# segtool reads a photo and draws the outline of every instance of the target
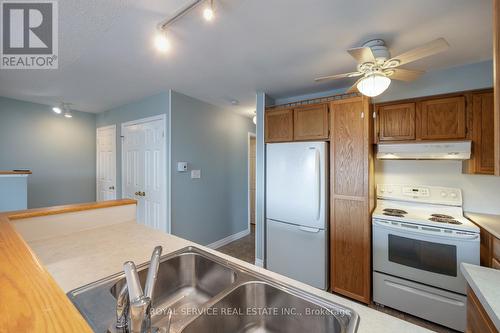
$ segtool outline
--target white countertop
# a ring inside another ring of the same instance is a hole
[[[500,270],[465,263],[461,263],[461,270],[469,285],[472,289],[485,310],[498,330],[500,330]]]
[[[500,239],[500,215],[485,214],[479,213],[469,212],[465,212],[464,215],[478,225],[484,229],[497,238]]]
[[[217,255],[225,259],[239,264],[271,277],[350,308],[357,312],[360,317],[358,332],[374,333],[427,332],[431,331],[370,308],[366,306],[315,288],[223,254],[219,252],[177,237],[132,222],[128,222],[74,233],[69,235],[29,242],[30,246],[65,292],[121,271],[123,262],[131,260],[138,264],[148,262],[153,247],[159,245],[163,246],[163,254],[167,254],[188,246],[194,246]]]

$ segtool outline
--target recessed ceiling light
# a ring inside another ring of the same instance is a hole
[[[235,105],[239,105],[239,101],[235,99],[234,99],[230,100],[230,102],[231,104],[237,106]]]
[[[171,47],[170,41],[165,31],[159,30],[155,36],[154,40],[154,44],[158,51],[165,53],[169,51]]]
[[[52,110],[57,114],[61,114],[62,111],[60,107],[53,107]]]
[[[64,116],[64,117],[68,118],[72,118],[72,115],[69,111],[65,113]]]

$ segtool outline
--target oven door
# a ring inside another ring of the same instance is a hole
[[[479,265],[479,234],[453,231],[421,226],[413,224],[394,222],[382,220],[373,220],[373,270],[380,272],[463,294],[466,294],[466,282],[460,271],[460,263],[464,262]]]

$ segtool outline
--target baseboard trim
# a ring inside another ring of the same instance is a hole
[[[248,228],[235,234],[226,237],[208,245],[206,246],[213,249],[216,249],[232,242],[237,240],[250,234],[250,229]]]
[[[259,267],[263,267],[263,260],[261,259],[256,258],[255,261],[255,265]]]

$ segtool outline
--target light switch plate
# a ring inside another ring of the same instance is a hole
[[[201,170],[191,170],[191,178],[193,179],[197,179],[201,178]]]
[[[177,165],[177,171],[180,172],[187,172],[188,168],[188,163],[186,162],[178,162]]]

